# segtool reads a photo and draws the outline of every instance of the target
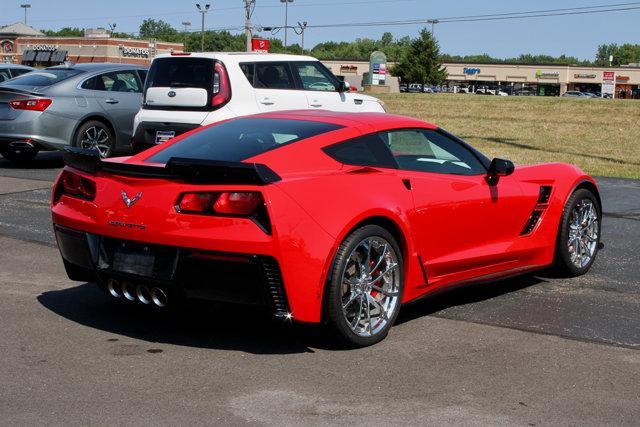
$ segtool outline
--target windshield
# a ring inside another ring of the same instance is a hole
[[[203,58],[168,57],[154,60],[146,80],[146,87],[169,87],[176,88],[185,87],[206,89],[209,93],[213,87],[214,63],[213,59]]]
[[[343,126],[333,124],[299,120],[260,118],[239,118],[206,128],[168,147],[145,161],[165,164],[173,157],[177,157],[193,159],[239,162],[273,149],[311,137],[338,129]]]
[[[50,86],[57,83],[84,72],[76,69],[43,69],[45,70],[34,71],[30,73],[24,74],[13,79],[8,83],[12,85],[33,86],[41,87]]]

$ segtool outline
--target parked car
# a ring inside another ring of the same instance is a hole
[[[423,86],[422,84],[412,83],[414,84],[409,84],[407,91],[409,93],[422,93],[423,91]]]
[[[408,84],[406,83],[400,83],[399,86],[399,91],[402,93],[406,93],[408,90]]]
[[[16,64],[0,63],[0,83],[11,79],[32,71],[36,70],[35,68]]]
[[[176,136],[201,126],[238,116],[282,110],[319,109],[347,112],[384,112],[384,103],[376,98],[362,94],[350,92],[346,84],[340,81],[319,60],[307,56],[248,53],[176,53],[157,56],[152,62],[144,91],[144,101],[141,109],[135,118],[133,144],[136,152],[167,141]]]
[[[578,98],[587,99],[592,97],[583,92],[577,91],[567,91],[561,96],[565,97]]]
[[[64,155],[66,166],[54,186],[52,202],[53,225],[67,274],[71,280],[97,283],[112,299],[163,308],[187,297],[266,306],[277,318],[328,325],[339,339],[354,347],[373,344],[385,338],[397,316],[401,305],[452,286],[494,280],[553,266],[568,277],[587,273],[598,254],[603,209],[595,181],[575,166],[557,163],[516,167],[508,160],[488,158],[458,138],[432,124],[411,118],[377,113],[349,113],[321,111],[289,111],[236,118],[199,129],[134,156],[104,162],[92,151],[73,149]]]
[[[425,85],[423,87],[423,92],[426,93],[434,93],[434,91],[432,87]]]
[[[88,63],[52,67],[25,74],[0,84],[0,154],[9,160],[20,161],[30,160],[41,150],[57,150],[69,146],[96,149],[104,158],[113,155],[116,151],[129,150],[134,117],[141,105],[143,84],[146,74],[146,68],[127,64]]]

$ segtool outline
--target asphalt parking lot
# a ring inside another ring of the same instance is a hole
[[[269,424],[453,424],[548,425],[637,425],[640,414],[640,181],[598,178],[604,202],[603,240],[606,245],[588,276],[567,280],[544,276],[529,276],[456,290],[403,308],[396,326],[383,343],[366,349],[339,351],[318,329],[271,322],[265,315],[234,307],[209,305],[173,313],[157,313],[111,303],[95,286],[67,280],[50,227],[49,201],[51,184],[62,164],[58,153],[42,153],[29,167],[15,167],[0,159],[0,373],[0,412],[3,424]]]

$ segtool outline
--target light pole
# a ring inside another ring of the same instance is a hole
[[[301,22],[303,23],[298,22],[299,28],[300,26],[301,36],[301,47],[302,53],[304,56],[304,36],[305,30],[308,24],[308,22],[306,21]]]
[[[188,27],[192,26],[191,25],[191,22],[187,21],[184,21],[181,23],[184,27],[184,32],[187,32],[188,31]]]
[[[204,8],[201,8],[200,4],[196,4],[197,9],[198,9],[202,16],[201,23],[201,51],[204,51],[204,31],[205,19],[205,15],[208,11],[210,7],[210,4],[205,4]]]
[[[293,3],[293,0],[280,0],[280,2],[285,4],[285,24],[284,28],[285,32],[284,39],[284,47],[286,53],[287,47],[287,41],[288,21],[288,5],[289,3]]]
[[[24,9],[24,23],[26,26],[27,22],[27,9],[31,8],[31,6],[32,5],[24,3],[26,4],[21,4],[20,7]]]
[[[108,23],[109,29],[110,29],[110,33],[113,34],[117,25],[116,23]]]
[[[432,19],[430,20],[426,20],[428,21],[426,22],[431,24],[431,34],[435,39],[434,27],[436,23],[437,25],[440,21],[436,19]]]

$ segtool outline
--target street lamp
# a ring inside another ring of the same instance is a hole
[[[24,23],[26,26],[27,22],[27,9],[31,8],[31,6],[32,5],[24,3],[26,4],[21,4],[20,7],[24,9]]]
[[[307,21],[303,21],[302,23],[300,22],[298,22],[299,27],[301,32],[301,37],[302,41],[301,42],[301,48],[303,56],[304,54],[304,33],[308,23]]]
[[[110,33],[113,34],[117,25],[116,23],[108,23],[108,26],[110,30]]]
[[[210,4],[205,4],[203,9],[200,5],[201,4],[196,4],[197,9],[198,9],[202,16],[201,23],[201,51],[204,51],[204,31],[205,19],[205,15],[208,11],[210,7]]]
[[[432,20],[427,20],[427,23],[431,24],[431,34],[435,39],[434,29],[434,25],[439,23],[440,21],[436,19],[430,19]]]
[[[184,32],[187,32],[188,31],[188,27],[192,26],[191,25],[191,22],[187,21],[185,21],[181,23],[184,27]]]
[[[294,0],[280,0],[280,2],[285,4],[285,24],[284,28],[285,32],[284,39],[284,47],[286,53],[287,47],[287,40],[288,20],[288,5],[289,3],[293,3]]]

